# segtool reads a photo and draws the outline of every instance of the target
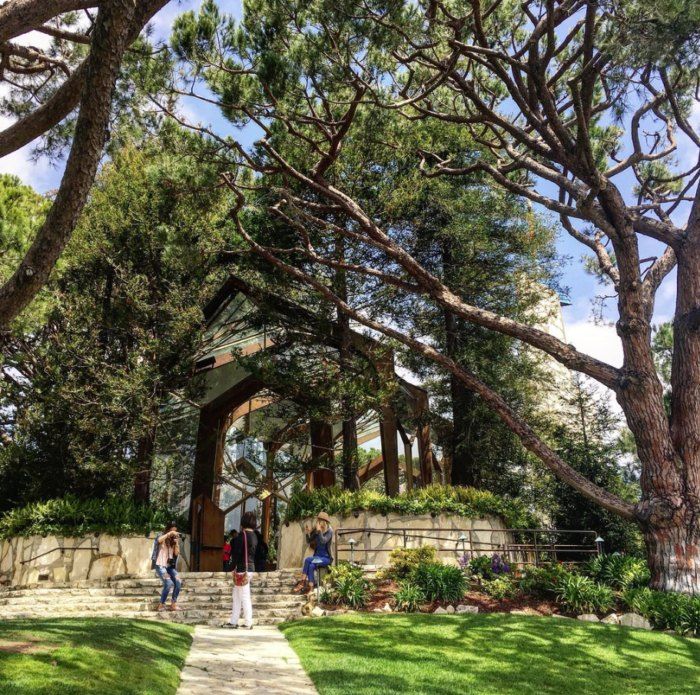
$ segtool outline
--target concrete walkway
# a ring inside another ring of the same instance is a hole
[[[282,633],[275,627],[256,626],[252,631],[240,629],[234,630],[200,625],[195,628],[194,640],[181,675],[181,681],[177,695],[215,695],[247,693],[257,693],[298,695],[313,695],[317,692],[312,682],[302,668],[297,656]]]

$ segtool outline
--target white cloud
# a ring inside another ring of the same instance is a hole
[[[578,350],[617,367],[621,366],[623,361],[622,347],[614,325],[593,323],[592,321],[582,320],[566,324],[566,333],[567,341],[573,344]]]

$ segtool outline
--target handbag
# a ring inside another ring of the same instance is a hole
[[[243,558],[244,568],[244,572],[238,572],[234,566],[233,577],[235,586],[241,587],[248,585],[249,579],[247,569],[248,561],[247,538],[247,532],[244,530],[242,531],[244,547],[244,554]]]

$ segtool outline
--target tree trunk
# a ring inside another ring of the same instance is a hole
[[[449,374],[452,417],[452,431],[449,444],[451,463],[451,481],[453,485],[478,487],[480,480],[478,465],[473,456],[470,444],[470,436],[471,416],[475,396],[455,374]],[[460,333],[460,321],[450,312],[445,310],[443,315],[446,335],[446,351],[449,358],[459,361]]]
[[[648,523],[643,526],[644,537],[647,551],[647,560],[651,573],[651,588],[663,591],[671,591],[700,596],[700,509],[684,507],[663,523]]]
[[[359,490],[358,468],[357,435],[356,418],[343,419],[342,426],[343,449],[342,456],[343,482],[343,488],[347,490]]]

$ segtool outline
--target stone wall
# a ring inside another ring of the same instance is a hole
[[[141,576],[151,575],[151,556],[153,541],[157,534],[147,536],[118,537],[100,534],[82,537],[36,536],[12,538],[0,541],[0,583],[16,585],[34,584],[44,582],[61,582],[91,579],[104,579],[126,574]],[[177,568],[186,572],[189,568],[190,541],[188,535],[180,542],[181,555]]]
[[[383,515],[363,511],[356,517],[331,517],[332,529],[354,531],[348,535],[342,534],[343,543],[338,554],[340,560],[349,560],[347,542],[351,537],[357,541],[354,547],[354,561],[369,565],[386,565],[391,549],[404,546],[403,530],[406,529],[405,547],[417,547],[423,545],[433,545],[440,549],[439,556],[442,561],[456,563],[462,554],[462,543],[458,540],[462,533],[471,538],[471,548],[468,541],[464,543],[465,549],[475,554],[491,554],[498,551],[497,546],[513,541],[502,520],[494,516],[476,519],[444,514],[435,516],[427,515],[408,516],[393,514]],[[278,567],[282,569],[301,567],[304,557],[310,554],[304,535],[304,524],[312,525],[313,519],[282,525],[278,551]]]

